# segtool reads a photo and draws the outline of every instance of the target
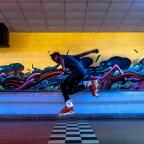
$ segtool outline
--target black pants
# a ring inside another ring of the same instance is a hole
[[[80,81],[84,79],[85,75],[84,73],[80,73],[75,71],[76,72],[72,72],[72,74],[65,79],[63,83],[60,84],[60,87],[64,97],[65,102],[70,99],[69,96],[70,95],[78,92],[86,88],[84,87],[83,83],[82,85],[78,85]]]

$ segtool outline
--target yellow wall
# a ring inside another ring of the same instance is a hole
[[[64,54],[69,50],[71,54],[75,54],[83,52],[91,49],[98,48],[100,51],[101,56],[101,60],[104,60],[109,58],[112,56],[122,56],[130,58],[133,61],[137,60],[142,57],[144,56],[144,33],[110,33],[106,32],[108,33],[10,33],[10,48],[0,48],[0,65],[5,65],[18,62],[23,64],[25,67],[25,69],[31,69],[32,63],[36,67],[42,69],[47,66],[54,65],[54,63],[50,58],[49,54],[55,51],[58,51]],[[138,53],[134,52],[134,48],[135,49],[140,52]],[[90,55],[94,58],[96,58],[96,56],[94,55]]]

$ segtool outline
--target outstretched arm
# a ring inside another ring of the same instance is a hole
[[[99,53],[99,50],[98,49],[94,49],[94,50],[87,51],[83,53],[75,55],[74,56],[78,58],[80,58],[89,54],[94,53]]]

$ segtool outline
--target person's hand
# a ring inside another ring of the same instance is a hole
[[[66,68],[62,70],[64,71],[63,72],[67,73],[67,72],[71,71],[67,68]]]
[[[98,49],[94,49],[93,52],[94,53],[99,53],[99,50]]]

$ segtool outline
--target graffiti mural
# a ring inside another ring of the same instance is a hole
[[[131,60],[128,58],[119,56],[115,56],[103,61],[100,60],[102,56],[100,54],[96,54],[96,59],[94,60],[86,55],[90,54],[91,53],[98,53],[94,50],[93,50],[77,55],[77,56],[79,60],[84,66],[87,70],[86,76],[86,80],[89,79],[97,79],[99,83],[99,89],[101,90],[128,89],[133,90],[137,90],[144,89],[144,58],[143,58],[139,60],[134,64],[132,64]],[[32,70],[28,70],[30,71],[25,73],[23,71],[25,68],[23,64],[19,63],[12,63],[12,64],[0,66],[0,91],[21,91],[19,90],[26,91],[51,91],[51,90],[55,91],[60,90],[59,86],[70,73],[68,72],[63,72],[63,70],[57,65],[52,66],[48,66],[43,69],[41,69],[37,68],[32,65]],[[95,66],[91,65],[97,62],[100,61],[99,65]],[[87,57],[82,57],[85,56]]]

